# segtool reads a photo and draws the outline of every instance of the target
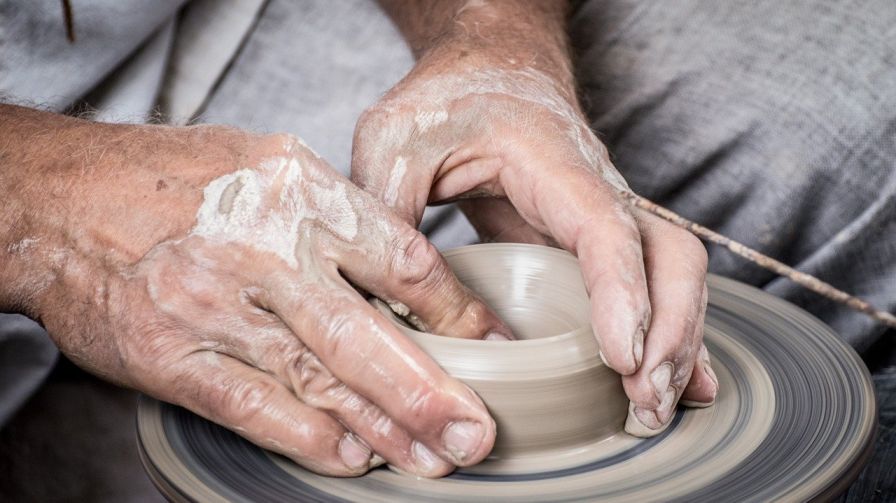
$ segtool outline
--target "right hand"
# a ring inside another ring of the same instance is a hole
[[[61,350],[79,365],[106,378],[185,407],[320,474],[356,476],[385,461],[416,475],[434,477],[481,461],[492,448],[496,427],[477,394],[450,376],[366,302],[352,285],[409,308],[432,331],[450,336],[480,338],[510,330],[450,272],[444,260],[426,238],[343,177],[294,137],[259,136],[220,127],[169,128],[101,125],[30,112],[29,120],[62,122],[56,144],[68,155],[64,162],[43,164],[22,177],[44,197],[22,197],[24,218],[6,260],[23,270],[15,302],[43,323]],[[33,156],[11,153],[6,168]]]
[[[679,399],[689,406],[706,407],[714,402],[719,385],[702,342],[707,296],[705,277],[707,257],[703,244],[692,234],[627,203],[622,193],[632,193],[612,162],[606,148],[591,131],[577,101],[571,78],[557,78],[569,68],[562,64],[550,71],[537,70],[522,63],[510,63],[504,46],[489,43],[475,51],[467,40],[452,42],[451,37],[440,37],[437,44],[422,56],[412,71],[361,117],[356,128],[351,179],[391,207],[411,225],[419,223],[426,205],[457,201],[484,240],[550,244],[567,250],[577,256],[591,304],[592,327],[604,362],[620,374],[630,405],[625,431],[645,438],[661,433],[671,422]],[[476,23],[508,18],[482,8],[462,13],[484,12]],[[515,59],[526,62],[525,53]]]

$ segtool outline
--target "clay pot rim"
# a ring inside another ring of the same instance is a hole
[[[453,338],[420,331],[413,328],[402,322],[386,303],[378,299],[372,299],[375,308],[397,325],[403,332],[426,351],[438,353],[437,361],[453,374],[469,378],[496,380],[540,380],[558,377],[565,377],[577,372],[605,365],[599,357],[597,342],[593,334],[590,323],[569,331],[546,337],[523,340],[499,341]],[[446,259],[459,255],[507,253],[524,255],[529,258],[535,256],[552,262],[563,261],[578,269],[577,259],[566,251],[539,245],[511,243],[490,243],[464,246],[444,251]],[[493,364],[487,374],[476,370],[475,360],[487,358]],[[464,365],[464,360],[471,360],[468,366]]]

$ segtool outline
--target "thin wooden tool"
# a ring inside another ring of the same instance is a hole
[[[689,231],[700,238],[725,247],[733,253],[779,275],[783,276],[808,289],[821,295],[865,314],[885,325],[896,328],[896,316],[875,307],[865,300],[849,294],[811,275],[799,271],[779,261],[761,253],[751,248],[681,216],[672,211],[629,191],[619,191],[621,195],[633,205]]]

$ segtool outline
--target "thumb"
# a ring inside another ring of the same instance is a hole
[[[436,154],[441,149],[440,145],[407,114],[397,110],[374,107],[363,114],[357,124],[353,140],[351,178],[354,183],[394,211],[397,216],[414,228],[418,227],[428,200],[434,177],[440,163]]]
[[[453,337],[498,340],[513,339],[511,329],[473,292],[459,281],[450,269],[444,258],[422,233],[403,223],[396,222],[399,230],[394,234],[370,240],[390,243],[387,247],[376,246],[368,250],[353,247],[342,250],[336,258],[339,270],[354,283],[387,302],[397,314],[403,316],[420,330]]]
[[[398,314],[405,316],[422,330],[453,337],[472,338],[511,339],[512,331],[477,295],[458,280],[443,257],[424,235],[363,191],[353,188],[356,195],[353,202],[358,231],[352,240],[332,238],[327,244],[327,259],[335,264],[341,274],[354,284],[389,303]]]

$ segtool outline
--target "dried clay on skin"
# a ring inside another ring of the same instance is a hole
[[[295,269],[299,266],[296,253],[298,242],[308,228],[302,224],[308,221],[316,221],[342,240],[353,241],[358,234],[358,218],[346,190],[345,182],[338,180],[321,181],[307,175],[298,159],[289,155],[265,160],[255,169],[242,169],[213,180],[204,188],[204,200],[197,213],[197,222],[190,235],[222,242],[237,242],[257,250],[273,253]]]
[[[376,106],[383,112],[399,113],[402,108],[409,107],[418,108],[420,103],[427,103],[429,109],[417,112],[415,120],[421,132],[448,119],[447,110],[452,102],[476,95],[500,95],[533,103],[559,116],[567,125],[567,133],[578,149],[587,166],[600,174],[605,181],[618,190],[628,190],[627,184],[617,171],[602,161],[599,154],[602,148],[582,118],[568,101],[559,94],[548,76],[530,68],[513,70],[491,69],[459,74],[441,75],[439,79],[433,79],[396,98],[382,102]]]

